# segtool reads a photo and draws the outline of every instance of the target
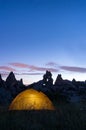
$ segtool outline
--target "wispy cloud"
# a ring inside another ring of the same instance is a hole
[[[15,72],[13,73],[17,76],[18,75],[22,76],[23,75],[27,76],[30,75],[43,75],[45,73],[15,73]],[[2,71],[1,73],[0,71],[1,76],[3,77],[7,77],[9,74],[9,72]]]
[[[86,68],[74,66],[65,66],[58,64],[55,62],[49,62],[45,65],[52,66],[55,68],[58,68],[60,72],[62,70],[73,72],[84,73],[86,73]]]
[[[6,66],[0,66],[0,70],[11,71],[16,71],[14,68]]]
[[[43,75],[45,73],[20,73],[22,74],[18,74],[21,75]]]
[[[26,68],[31,67],[29,65],[22,63],[8,63],[11,65],[15,67],[22,68]]]
[[[54,62],[50,62],[46,63],[46,66],[51,66],[49,67],[41,67],[33,65],[23,63],[17,62],[13,62],[15,63],[10,63],[8,64],[12,66],[12,67],[4,66],[0,66],[0,70],[12,71],[17,71],[17,68],[22,68],[27,70],[27,72],[35,72],[33,73],[25,73],[28,75],[36,75],[41,74],[37,72],[45,72],[47,70],[53,72],[58,72],[62,70],[73,72],[86,73],[86,68],[74,66],[63,66],[58,64]],[[13,68],[14,67],[16,67],[16,70]]]
[[[57,66],[58,64],[54,62],[49,62],[44,65],[48,66]]]
[[[1,71],[0,73],[2,77],[5,77],[9,75],[9,72],[7,72]]]
[[[60,69],[68,71],[77,72],[82,73],[86,73],[86,68],[79,67],[67,66],[60,66]]]
[[[22,68],[30,69],[30,71],[46,71],[47,70],[53,72],[58,72],[58,69],[46,67],[40,67],[32,65],[30,65],[22,63],[11,63],[9,64],[15,67]]]

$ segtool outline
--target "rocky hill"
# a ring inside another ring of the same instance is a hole
[[[26,89],[26,86],[23,84],[22,79],[20,81],[16,80],[15,76],[13,72],[10,72],[10,73],[7,78],[6,81],[3,80],[0,74],[0,105],[8,105],[17,94]]]
[[[5,82],[4,80],[3,80],[0,74],[0,105],[9,105],[15,96],[18,95],[18,94],[26,89],[31,88],[35,89],[39,91],[41,91],[47,95],[51,100],[55,100],[59,99],[60,100],[64,100],[68,102],[75,102],[86,101],[86,81],[83,82],[77,81],[74,79],[72,81],[66,80],[65,81],[59,73],[57,77],[55,83],[53,83],[53,80],[52,75],[50,71],[45,71],[47,72],[43,75],[43,79],[35,83],[31,84],[27,86],[24,85],[22,79],[20,80],[16,80],[15,76],[13,72],[10,72]]]

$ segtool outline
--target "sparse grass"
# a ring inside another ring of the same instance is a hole
[[[9,111],[5,109],[0,109],[0,130],[86,130],[86,109],[83,109],[86,107],[86,103],[75,103],[77,104],[71,103],[56,103],[55,101],[56,110],[54,111],[43,110],[39,111],[33,111],[35,110],[29,111]]]

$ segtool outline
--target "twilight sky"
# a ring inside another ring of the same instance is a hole
[[[16,78],[19,79],[23,78],[23,80],[25,84],[29,84],[31,83],[42,79],[42,77],[46,70],[50,70],[52,72],[54,80],[56,80],[55,79],[59,73],[61,73],[63,78],[66,79],[72,80],[74,78],[77,80],[86,80],[86,1],[84,0],[0,0],[0,72],[2,75],[4,80],[6,78],[10,71],[12,71],[16,74]]]

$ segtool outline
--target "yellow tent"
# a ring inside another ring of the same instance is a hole
[[[28,89],[22,92],[18,95],[17,95],[13,101],[12,102],[9,108],[9,110],[54,110],[55,109],[51,101],[50,100],[44,93],[36,91],[37,90],[32,89]]]

